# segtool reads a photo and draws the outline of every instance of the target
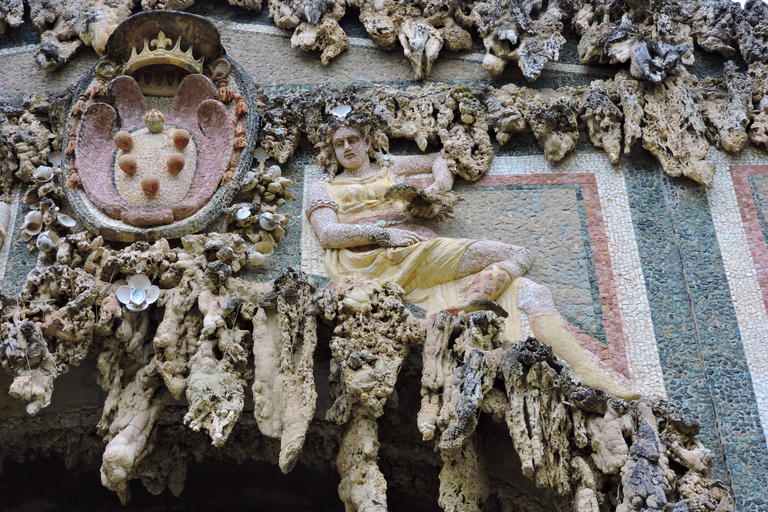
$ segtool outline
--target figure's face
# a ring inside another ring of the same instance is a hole
[[[368,162],[368,152],[371,145],[354,128],[346,127],[342,127],[337,129],[332,138],[335,154],[337,159],[343,168],[349,170],[356,170]]]

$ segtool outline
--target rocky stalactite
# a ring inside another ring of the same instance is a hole
[[[710,144],[705,136],[706,128],[700,99],[693,88],[690,75],[682,74],[655,85],[646,87],[645,95],[643,137],[643,147],[656,157],[667,174],[674,177],[686,176],[708,187],[713,185],[715,167],[708,162],[706,157]]]
[[[326,66],[331,60],[346,49],[349,43],[347,35],[337,23],[345,14],[345,2],[336,2],[332,0],[268,0],[269,15],[277,27],[288,29],[295,29],[291,42],[292,47],[298,47],[306,51],[317,50],[321,51],[321,62]]]
[[[251,315],[253,324],[253,346],[255,370],[253,387],[254,413],[263,434],[281,441],[279,465],[283,472],[288,473],[295,465],[303,445],[309,424],[314,415],[317,396],[313,372],[314,364],[313,358],[317,344],[317,315],[319,309],[313,296],[314,286],[304,275],[292,269],[288,269],[275,280],[273,289],[262,298],[258,310]]]
[[[684,489],[708,489],[694,499],[712,509],[733,510],[733,504],[717,483],[708,476],[712,454],[694,439],[699,427],[695,421],[681,416],[674,406],[662,400],[627,402],[582,386],[572,378],[568,369],[554,357],[551,348],[531,338],[511,345],[503,337],[503,324],[492,312],[476,312],[458,319],[445,313],[432,316],[423,352],[422,405],[417,421],[424,440],[432,439],[438,428],[443,432],[438,445],[443,461],[440,477],[440,503],[444,510],[480,510],[491,499],[504,503],[508,493],[502,484],[489,488],[484,455],[477,449],[476,432],[479,411],[487,412],[494,421],[505,423],[521,465],[521,472],[539,488],[549,489],[564,500],[572,497],[575,510],[586,512],[602,510],[662,510],[666,506],[692,505]],[[682,469],[673,469],[668,460],[674,460]],[[499,389],[502,379],[506,394]],[[537,510],[533,504],[525,509]]]
[[[265,115],[265,133],[262,144],[266,153],[282,162],[290,158],[304,134],[319,148],[326,144],[324,138],[339,122],[334,113],[343,106],[354,117],[378,126],[371,133],[374,149],[379,155],[387,153],[390,137],[414,140],[423,151],[431,144],[442,145],[441,153],[454,175],[474,181],[488,172],[493,154],[491,133],[501,145],[519,133],[534,133],[548,160],[559,162],[575,149],[581,131],[586,131],[592,143],[605,151],[612,164],[619,165],[621,153],[630,154],[638,141],[657,158],[665,172],[671,176],[685,176],[711,188],[715,169],[706,158],[711,144],[733,152],[743,151],[749,135],[756,144],[765,144],[767,98],[761,78],[767,76],[757,64],[747,73],[728,62],[724,78],[716,80],[699,80],[683,70],[656,84],[635,79],[622,71],[611,80],[597,80],[584,87],[562,87],[558,89],[531,89],[508,84],[500,88],[473,86],[432,85],[407,89],[352,87],[341,90],[324,88],[274,100]]]
[[[35,61],[43,70],[52,71],[66,64],[83,46],[92,46],[101,56],[105,49],[108,38],[117,26],[131,15],[135,0],[79,0],[75,2],[68,0],[28,0],[31,21],[41,34],[41,42],[35,53]]]
[[[510,61],[516,61],[527,80],[536,80],[549,61],[557,61],[569,27],[579,35],[578,51],[581,63],[623,63],[635,79],[657,83],[693,63],[694,43],[706,51],[732,58],[738,54],[749,64],[766,63],[768,43],[765,34],[768,23],[768,8],[761,0],[751,0],[742,7],[726,0],[661,0],[650,4],[641,0],[624,0],[605,2],[601,0],[514,1],[422,0],[404,3],[388,0],[270,0],[267,4],[271,18],[277,27],[295,30],[290,44],[308,51],[319,51],[324,66],[348,47],[349,39],[339,24],[348,4],[359,9],[359,19],[375,44],[385,50],[394,50],[399,44],[412,65],[416,79],[426,79],[441,50],[458,51],[471,49],[473,33],[482,39],[486,52],[482,65],[492,76],[499,76]],[[61,0],[2,0],[0,4],[0,37],[23,22],[24,6],[28,5],[32,22],[41,33],[42,41],[36,53],[36,64],[47,70],[55,69],[66,63],[82,46],[91,46],[101,55],[107,39],[118,23],[128,17],[136,4],[145,10],[165,9],[184,10],[194,5],[194,0],[78,0],[75,4]],[[262,7],[262,0],[228,0],[231,5],[259,12]]]
[[[16,307],[0,326],[2,337],[0,344],[0,360],[4,368],[10,371],[15,377],[10,389],[10,395],[21,399],[27,403],[27,411],[31,416],[50,404],[55,378],[67,371],[70,365],[79,365],[86,356],[94,337],[95,317],[93,308],[99,296],[100,288],[93,278],[82,270],[58,265],[41,270],[33,270],[20,294]]]
[[[337,467],[341,476],[339,494],[348,512],[386,511],[386,482],[376,462],[379,447],[377,418],[384,414],[384,406],[394,390],[398,374],[411,345],[422,343],[425,337],[424,327],[404,305],[401,298],[403,293],[399,286],[386,282],[382,283],[355,276],[336,284],[333,290],[337,305],[335,309],[323,308],[335,316],[335,325],[331,341],[332,365],[331,372],[332,392],[336,401],[326,414],[326,419],[345,426],[337,461]]]

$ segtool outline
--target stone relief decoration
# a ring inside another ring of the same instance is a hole
[[[532,264],[532,257],[526,248],[502,242],[444,238],[416,222],[420,218],[433,218],[440,214],[451,214],[458,198],[451,190],[454,179],[444,158],[438,155],[400,156],[375,154],[372,118],[341,104],[331,111],[331,119],[321,128],[326,135],[319,145],[321,149],[320,161],[326,164],[327,175],[308,189],[306,214],[314,232],[325,251],[325,269],[331,280],[339,280],[346,276],[366,274],[384,281],[395,283],[404,289],[407,299],[432,313],[443,310],[456,314],[490,309],[500,316],[507,317],[507,334],[512,339],[522,339],[518,308],[526,314],[536,337],[553,347],[555,351],[585,383],[624,398],[638,398],[631,391],[613,383],[585,354],[564,320],[556,310],[550,291],[523,276]],[[425,189],[406,181],[411,175],[430,173],[434,183]],[[377,156],[378,163],[371,163],[370,154]]]
[[[188,461],[207,455],[267,460],[289,473],[298,462],[335,466],[340,474],[339,496],[348,511],[387,511],[387,481],[379,460],[440,468],[437,483],[405,477],[414,493],[433,498],[447,511],[576,509],[580,512],[607,510],[734,510],[728,493],[708,474],[713,454],[696,439],[700,426],[663,400],[641,399],[594,366],[575,341],[546,288],[524,277],[531,260],[526,248],[501,242],[448,239],[407,221],[406,217],[450,218],[460,197],[451,190],[455,177],[474,181],[487,172],[493,155],[491,135],[501,143],[530,129],[550,160],[559,160],[575,148],[580,121],[613,163],[639,139],[669,171],[707,183],[706,149],[711,142],[739,150],[747,135],[762,144],[760,126],[748,125],[752,102],[764,103],[765,75],[756,64],[747,73],[730,65],[724,84],[702,84],[682,69],[657,83],[625,73],[588,87],[533,90],[509,85],[502,87],[435,85],[410,88],[331,88],[273,98],[266,113],[262,149],[254,151],[261,107],[249,80],[225,53],[210,22],[178,12],[143,13],[121,23],[105,41],[105,55],[66,101],[26,105],[2,126],[0,193],[7,196],[14,176],[27,183],[22,237],[39,256],[39,267],[29,275],[18,297],[0,295],[0,363],[13,379],[9,393],[24,403],[31,420],[9,419],[0,426],[0,458],[58,452],[68,459],[101,457],[101,483],[127,502],[131,480],[138,479],[153,492],[182,493]],[[278,210],[291,197],[291,181],[268,158],[287,163],[305,135],[317,148],[329,178],[312,186],[307,215],[323,247],[333,282],[323,289],[298,269],[284,269],[273,282],[260,283],[245,276],[246,266],[262,266],[289,229],[289,218]],[[561,20],[572,10],[551,2],[535,22],[525,18],[542,9],[532,4],[504,17],[506,28],[488,28],[489,66],[502,67],[508,58],[518,58],[535,75],[539,50],[556,59]],[[97,382],[108,395],[99,413],[81,418],[77,428],[63,431],[55,414],[40,413],[50,404],[56,378],[91,355],[95,361]],[[285,4],[274,4],[297,19],[297,33],[312,45],[338,37],[338,4]],[[443,32],[406,19],[403,40],[425,76],[439,49],[438,38],[465,37],[451,21],[434,22]],[[552,495],[530,496],[499,465],[497,445],[510,444],[520,458],[522,474]],[[440,153],[404,156],[388,155],[390,139],[412,139],[422,151],[435,144]],[[415,379],[406,375],[410,350],[422,344],[422,370]],[[475,4],[452,15],[474,17],[479,27],[486,9],[516,7]],[[518,309],[530,316],[537,339],[522,340]],[[327,376],[332,404],[319,412],[320,381]],[[327,339],[330,367],[317,365],[319,344]],[[192,2],[142,2],[144,8],[187,7]],[[426,172],[434,182],[423,189],[405,179]],[[396,402],[416,394],[415,418]],[[490,423],[503,435],[483,440],[479,427]],[[424,305],[428,319],[417,319],[405,301]],[[254,401],[253,418],[243,415],[249,383]],[[400,455],[393,446],[408,442],[414,452]],[[631,30],[633,44],[651,44]]]
[[[67,198],[84,226],[110,239],[129,241],[140,238],[176,237],[203,228],[232,199],[250,165],[250,152],[242,150],[253,147],[259,122],[258,115],[249,113],[248,104],[254,104],[253,94],[236,65],[225,57],[216,28],[205,19],[183,13],[160,12],[137,14],[118,27],[108,41],[105,57],[97,64],[94,74],[84,77],[70,112],[69,135],[63,163],[68,184]]]

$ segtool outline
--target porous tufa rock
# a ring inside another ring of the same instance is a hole
[[[53,71],[68,62],[81,47],[90,45],[100,56],[104,52],[108,38],[118,25],[130,16],[135,0],[53,0],[49,1],[33,0],[29,2],[31,21],[41,34],[41,42],[35,53],[35,63],[45,71]]]
[[[346,425],[337,460],[337,466],[341,479],[339,494],[348,511],[367,509],[381,511],[386,511],[386,482],[377,465],[379,443],[376,419],[384,413],[384,406],[389,396],[393,393],[398,373],[411,345],[423,342],[425,335],[424,327],[402,303],[403,291],[395,284],[369,280],[359,275],[335,284],[331,297],[325,296],[324,318],[336,324],[331,341],[332,364],[331,393],[335,401],[326,414],[327,420]]]
[[[20,0],[4,0],[0,5],[0,37],[7,33],[8,27],[15,28],[19,26],[23,23],[24,9],[24,3]]]
[[[715,168],[707,160],[707,153],[710,145],[706,137],[706,127],[700,102],[692,85],[690,75],[682,74],[670,78],[661,83],[646,88],[644,109],[644,125],[642,129],[643,147],[654,155],[659,161],[667,174],[674,177],[686,176],[710,188],[713,184]]]
[[[182,11],[188,9],[194,5],[195,0],[141,0],[141,7],[145,10],[169,10]]]
[[[590,87],[590,91],[583,102],[583,112],[580,117],[585,121],[591,142],[597,147],[603,148],[606,152],[611,163],[615,165],[619,163],[619,158],[621,153],[622,131],[622,124],[623,116],[621,111],[608,96],[608,92],[600,82],[593,82]]]
[[[98,285],[92,277],[81,270],[58,265],[42,269],[36,269],[31,272],[20,294],[18,311],[10,318],[5,318],[0,326],[3,341],[0,345],[0,364],[15,376],[10,391],[11,395],[26,402],[28,414],[35,414],[41,409],[49,405],[54,381],[58,376],[68,371],[70,365],[79,365],[85,357],[93,338],[95,318],[92,308],[100,292]]]
[[[736,63],[728,60],[725,65],[724,86],[715,88],[705,85],[698,88],[702,98],[702,112],[707,124],[709,140],[719,147],[729,152],[738,153],[745,147],[748,141],[747,129],[752,117],[752,85],[746,73],[740,72]]]
[[[688,65],[693,64],[693,40],[691,35],[690,12],[672,7],[658,10],[654,15],[648,16],[646,5],[634,0],[628,0],[623,9],[612,9],[607,6],[590,2],[582,4],[574,19],[574,24],[581,37],[578,47],[580,61],[583,65],[592,62],[623,63],[630,62],[629,72],[634,78],[655,83],[661,82],[668,75],[680,71],[683,64]]]
[[[38,167],[48,165],[48,159],[52,151],[51,143],[55,137],[46,125],[43,119],[30,112],[26,111],[17,118],[5,119],[0,115],[0,142],[3,138],[7,142],[16,162],[9,163],[4,159],[3,168],[14,172],[17,177],[25,182],[29,182]]]
[[[339,305],[336,315],[337,323],[331,343],[331,351],[339,367],[339,381],[336,401],[327,414],[327,418],[340,424],[344,423],[351,412],[348,405],[358,403],[369,409],[376,418],[383,414],[386,401],[393,391],[399,369],[408,353],[410,345],[422,343],[425,337],[424,327],[402,303],[402,290],[395,284],[367,280],[361,276],[342,281],[335,290]]]
[[[292,47],[298,47],[305,51],[320,50],[321,54],[321,62],[326,65],[335,57],[347,48],[349,43],[347,35],[337,22],[345,15],[345,3],[332,0],[268,0],[269,16],[278,27],[288,29],[295,29],[291,42]]]
[[[279,467],[285,473],[291,472],[297,461],[311,420],[314,414],[317,396],[313,372],[313,358],[317,344],[317,325],[315,300],[313,296],[314,286],[308,277],[295,269],[286,269],[275,280],[273,289],[260,302],[260,306],[253,318],[253,348],[255,367],[253,388],[254,402],[254,414],[262,434],[280,440]]]
[[[404,50],[404,55],[410,60],[413,67],[416,79],[422,79],[427,77],[431,70],[432,65],[443,46],[443,39],[439,31],[431,25],[423,21],[408,19],[402,25],[400,29],[399,38]]]

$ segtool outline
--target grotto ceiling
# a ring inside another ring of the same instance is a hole
[[[735,510],[730,490],[710,472],[714,452],[699,440],[700,423],[659,394],[649,393],[624,366],[597,363],[573,316],[561,312],[549,289],[528,273],[534,263],[529,249],[503,241],[439,236],[416,220],[447,221],[459,215],[462,185],[489,177],[495,152],[520,136],[534,137],[548,162],[569,161],[582,133],[617,169],[629,154],[646,150],[670,177],[685,177],[704,189],[716,185],[711,152],[765,151],[768,141],[768,4],[660,0],[462,1],[270,0],[266,6],[274,26],[294,31],[289,43],[329,66],[350,46],[341,20],[349,9],[378,49],[404,52],[416,81],[409,84],[329,86],[267,92],[231,55],[214,22],[185,12],[195,1],[175,0],[0,0],[0,38],[31,24],[41,33],[33,62],[48,73],[65,68],[83,46],[93,47],[100,59],[63,93],[39,94],[6,102],[0,118],[0,216],[4,244],[15,240],[36,263],[16,291],[3,289],[0,316],[0,360],[13,405],[5,406],[0,457],[18,460],[56,452],[69,464],[98,459],[102,484],[127,503],[136,479],[152,493],[184,494],[187,467],[206,458],[252,459],[317,478],[306,468],[337,472],[338,495],[348,511],[387,511],[388,484],[425,506],[448,511],[501,510]],[[536,82],[563,50],[567,36],[576,40],[579,63],[603,65],[611,72],[582,86],[541,87]],[[429,81],[433,66],[448,53],[484,48],[477,75],[499,77],[516,65],[525,81]],[[48,411],[58,383],[82,365],[102,391],[100,408]],[[264,273],[297,230],[305,232],[322,256],[322,272],[291,266]],[[724,62],[721,73],[706,78],[692,72],[695,55],[709,54]],[[317,174],[311,183],[286,171],[309,153]],[[229,0],[236,8],[259,12],[262,2]],[[411,140],[408,154],[393,149]],[[304,206],[289,209],[299,194]],[[269,468],[253,473],[268,480]]]

